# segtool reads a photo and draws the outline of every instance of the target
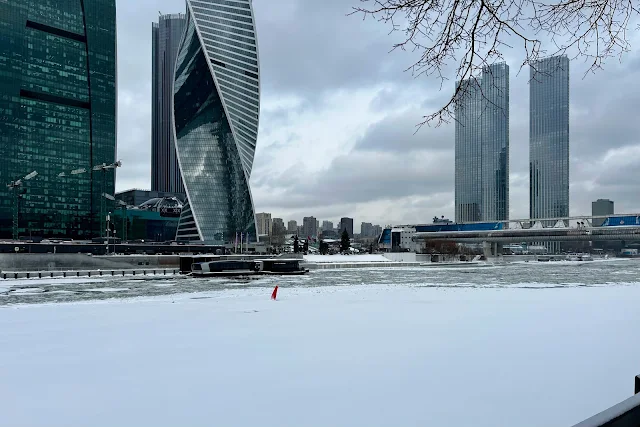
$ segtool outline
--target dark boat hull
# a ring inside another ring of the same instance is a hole
[[[236,277],[259,276],[268,276],[279,275],[277,276],[303,275],[309,273],[308,269],[304,270],[287,272],[280,272],[262,271],[258,272],[250,270],[227,271],[215,272],[209,272],[193,271],[192,274],[193,277]]]
[[[308,273],[310,271],[308,269],[304,270],[287,272],[279,272],[263,271],[257,274],[262,275],[303,275]]]
[[[230,271],[210,272],[192,271],[192,276],[197,277],[236,277],[255,276],[260,274],[256,272],[251,270],[238,270],[236,271]]]

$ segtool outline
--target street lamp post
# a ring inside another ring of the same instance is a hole
[[[113,163],[108,165],[105,163],[95,166],[91,169],[94,171],[102,171],[101,195],[100,202],[100,237],[104,237],[104,223],[106,208],[106,202],[105,198],[112,200],[113,196],[107,197],[109,195],[105,193],[106,189],[106,171],[111,169],[115,169],[122,166],[122,161],[117,161]]]
[[[109,255],[109,248],[110,228],[110,223],[111,213],[110,211],[106,217],[106,238],[107,236],[106,245],[106,254]]]
[[[127,203],[121,200],[118,200],[117,202],[122,210],[122,234],[121,241],[123,242],[125,241],[127,237],[126,238],[127,232],[126,234],[127,229],[126,224],[127,226]]]
[[[26,181],[36,177],[39,173],[35,171],[33,171],[24,177],[15,181],[12,181],[6,186],[11,189],[13,193],[13,225],[13,239],[18,241],[19,235],[19,209],[20,189]]]

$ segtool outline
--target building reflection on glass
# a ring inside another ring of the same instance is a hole
[[[463,222],[506,220],[509,216],[509,67],[504,63],[498,63],[484,68],[481,76],[458,82],[461,89],[455,100],[455,222]]]
[[[177,235],[178,240],[203,241],[209,243],[233,242],[236,235],[250,236],[251,240],[257,240],[254,210],[249,184],[256,144],[259,114],[259,66],[252,6],[250,0],[236,0],[224,4],[187,1],[187,19],[186,30],[178,53],[174,86],[174,104],[175,140],[180,168],[187,195],[187,203],[183,209]]]

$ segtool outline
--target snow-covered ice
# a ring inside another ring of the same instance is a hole
[[[382,255],[376,255],[370,254],[368,255],[305,255],[304,257],[305,261],[320,263],[352,263],[375,262],[392,262],[386,258]]]
[[[640,341],[638,337],[640,287],[637,283],[624,286],[573,287],[540,289],[504,288],[440,288],[391,284],[280,288],[278,301],[271,301],[269,288],[238,288],[215,292],[62,304],[4,306],[0,312],[0,424],[32,426],[213,426],[217,425],[254,426],[569,426],[632,395],[634,375],[640,373]]]

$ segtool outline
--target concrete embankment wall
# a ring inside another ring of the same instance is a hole
[[[170,269],[179,267],[179,256],[175,255],[106,255],[94,256],[87,254],[31,254],[20,253],[16,254],[0,254],[0,271],[4,272],[25,271],[87,270],[125,270],[147,268]]]
[[[386,258],[392,261],[399,262],[431,262],[431,254],[420,254],[408,252],[402,252],[396,253],[392,252],[391,252],[381,254]]]
[[[141,269],[110,269],[88,270],[80,270],[68,271],[64,270],[36,271],[24,271],[0,272],[0,279],[20,279],[51,278],[97,277],[133,276],[173,276],[181,274],[179,268],[149,269],[139,268]]]
[[[307,263],[302,266],[311,270],[340,269],[357,268],[370,268],[383,267],[388,268],[415,267],[420,266],[420,262],[378,262],[346,263],[336,262],[338,263]]]

